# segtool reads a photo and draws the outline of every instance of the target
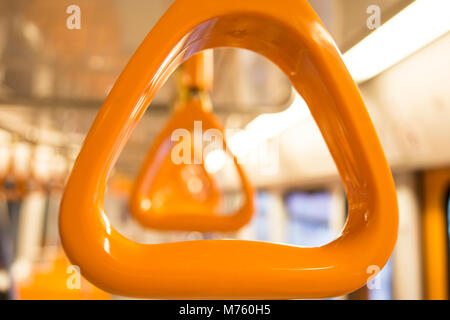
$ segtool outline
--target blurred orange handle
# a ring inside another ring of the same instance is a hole
[[[242,186],[244,199],[243,204],[236,212],[224,214],[220,213],[221,194],[213,178],[207,171],[205,165],[205,159],[201,159],[201,165],[195,165],[193,161],[189,163],[174,164],[171,158],[173,143],[171,139],[173,133],[181,128],[194,133],[196,121],[201,121],[201,132],[213,129],[218,130],[222,139],[224,150],[228,150],[223,128],[219,121],[208,107],[207,97],[195,94],[179,102],[172,116],[155,140],[136,179],[130,199],[130,211],[133,217],[143,226],[159,230],[195,231],[204,232],[232,232],[238,230],[249,222],[254,212],[254,192],[244,172],[237,159],[233,157],[234,164]],[[211,88],[212,69],[211,50],[194,55],[184,63],[182,75],[184,88],[197,89],[204,93],[207,88]],[[180,177],[193,166],[201,171],[197,178],[201,185],[201,194],[205,199],[197,200],[185,185],[189,183]],[[196,155],[194,150],[189,159]]]
[[[213,85],[214,73],[214,69],[213,50],[207,50],[196,54],[186,61],[183,65],[183,70],[181,78],[182,86],[189,89],[196,89],[204,91],[208,91],[212,89]]]
[[[173,132],[180,128],[194,132],[195,121],[201,121],[202,131],[212,129],[219,130],[221,137],[225,137],[225,133],[219,122],[211,112],[204,109],[201,98],[193,97],[186,102],[182,102],[182,106],[177,109],[172,117],[160,133],[151,148],[134,184],[130,200],[130,211],[133,217],[143,226],[159,230],[213,232],[231,232],[239,230],[251,220],[254,212],[254,191],[242,168],[239,164],[237,158],[233,156],[233,161],[242,187],[244,200],[240,208],[233,212],[225,214],[220,212],[221,193],[215,184],[214,178],[207,172],[204,159],[198,167],[205,177],[199,180],[202,186],[201,190],[206,198],[202,201],[194,199],[194,195],[187,191],[188,182],[181,179],[184,170],[193,164],[174,164],[171,158],[172,148],[167,147]],[[224,150],[227,150],[227,142],[223,139]]]

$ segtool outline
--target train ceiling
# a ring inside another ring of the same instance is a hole
[[[169,0],[133,0],[77,0],[83,11],[84,27],[79,34],[68,34],[65,28],[65,8],[73,2],[65,0],[18,0],[0,2],[0,129],[17,132],[20,136],[64,147],[68,145],[75,150],[79,147],[107,93],[122,69],[148,31],[173,1]],[[444,119],[450,119],[448,93],[450,80],[443,70],[449,70],[448,60],[442,52],[450,52],[450,38],[446,36],[375,78],[361,85],[361,90],[393,169],[435,166],[450,160],[450,148],[445,148],[450,138],[450,130]],[[293,96],[290,84],[278,68],[259,56],[242,50],[220,49],[215,51],[215,88],[212,94],[215,110],[226,125],[243,128],[260,114],[281,113],[292,102]],[[280,172],[275,180],[261,175],[253,168],[248,168],[256,184],[265,185],[271,183],[288,184],[309,183],[336,178],[335,168],[312,119],[309,115],[280,134]],[[407,0],[310,0],[336,41],[339,48],[344,52],[368,35],[366,7],[379,4],[383,23],[413,1]],[[173,77],[159,93],[138,127],[118,164],[118,169],[132,175],[139,166],[151,141],[170,113],[170,107],[176,97],[176,85]]]

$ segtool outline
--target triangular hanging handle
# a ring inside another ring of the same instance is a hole
[[[208,173],[205,167],[205,159],[200,159],[200,164],[194,164],[193,157],[196,150],[189,156],[188,163],[174,164],[171,158],[173,149],[172,134],[181,129],[194,133],[196,124],[201,124],[200,134],[211,129],[217,130],[224,152],[228,150],[224,130],[219,121],[208,108],[208,104],[201,95],[211,88],[212,77],[207,54],[203,52],[192,57],[184,63],[181,75],[182,79],[182,89],[195,91],[194,95],[182,98],[172,116],[156,138],[141,168],[134,184],[130,200],[130,211],[133,217],[143,226],[159,230],[213,232],[232,232],[238,230],[249,222],[254,212],[254,192],[237,158],[233,156],[233,160],[243,191],[243,204],[235,212],[224,214],[220,212],[220,205],[221,195],[212,176]],[[197,179],[202,191],[207,199],[195,200],[191,194],[186,190],[190,180]],[[185,180],[180,178],[183,172],[187,174],[189,166],[193,166],[202,171],[203,182],[193,175]],[[189,148],[194,147],[193,139],[189,133]]]
[[[163,298],[320,298],[344,295],[366,284],[374,267],[382,268],[388,260],[396,242],[398,223],[398,207],[393,179],[379,140],[357,87],[345,66],[339,52],[327,31],[306,0],[226,0],[176,0],[145,39],[117,81],[92,126],[76,161],[62,201],[59,226],[63,245],[72,263],[79,265],[82,273],[88,280],[106,291],[124,296]],[[158,90],[176,67],[198,51],[218,47],[232,47],[248,49],[265,56],[281,68],[307,103],[337,166],[348,197],[348,220],[341,236],[336,240],[322,247],[304,248],[279,244],[234,240],[206,240],[159,244],[139,244],[121,235],[110,223],[104,211],[103,200],[107,180],[130,134]]]

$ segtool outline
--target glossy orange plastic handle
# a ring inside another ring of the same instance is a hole
[[[202,97],[201,93],[206,94],[203,90],[211,87],[211,77],[206,55],[202,52],[189,59],[183,66],[183,87],[200,91],[182,100],[175,109],[174,114],[156,138],[139,173],[133,188],[130,201],[130,211],[133,217],[141,224],[146,227],[161,230],[192,231],[207,232],[232,232],[238,230],[249,222],[254,212],[254,192],[247,178],[236,157],[232,157],[241,183],[244,199],[243,205],[235,213],[220,213],[221,194],[212,176],[207,172],[203,155],[198,164],[194,162],[195,150],[191,151],[188,163],[175,164],[172,160],[172,151],[176,143],[171,140],[172,134],[181,128],[190,132],[190,141],[189,145],[193,148],[194,133],[196,122],[201,124],[201,133],[211,129],[219,130],[224,150],[228,150],[223,128],[219,121],[209,109],[209,101],[204,101],[209,97]]]
[[[320,298],[344,295],[364,285],[371,275],[367,269],[372,266],[384,267],[396,243],[398,224],[398,207],[393,179],[378,138],[358,89],[342,60],[340,53],[323,25],[306,0],[285,0],[275,2],[271,0],[177,0],[155,26],[141,45],[119,78],[106,100],[87,137],[69,179],[62,202],[60,214],[60,232],[65,250],[72,263],[79,265],[84,276],[94,284],[107,291],[126,296],[161,298]],[[106,182],[117,159],[132,130],[161,85],[179,64],[201,50],[224,46],[248,49],[266,56],[285,72],[298,92],[302,94],[311,111],[335,161],[347,193],[349,211],[346,226],[339,238],[323,247],[303,248],[289,245],[239,240],[206,240],[159,244],[140,244],[124,237],[110,223],[102,206]]]

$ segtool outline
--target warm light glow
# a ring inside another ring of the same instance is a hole
[[[205,167],[208,172],[208,173],[213,174],[221,170],[222,168],[225,164],[226,159],[226,155],[224,151],[220,149],[216,149],[207,154],[205,160]]]
[[[282,112],[269,114],[262,114],[249,123],[244,130],[232,136],[229,140],[229,145],[230,149],[236,157],[241,158],[245,156],[251,148],[252,145],[256,145],[269,139],[277,136],[287,129],[296,125],[300,121],[307,118],[309,111],[307,104],[300,95],[296,93],[295,99],[289,108]]]
[[[142,210],[146,210],[144,211],[150,210],[150,209],[152,205],[151,200],[149,199],[145,199],[141,201],[141,206]]]
[[[29,172],[29,167],[31,156],[31,147],[29,144],[20,142],[21,143],[15,143],[13,147],[13,157],[14,165],[13,163],[14,169],[14,173],[20,176],[26,176]]]
[[[299,122],[307,118],[309,111],[307,104],[299,94],[295,93],[295,98],[291,106],[284,111],[279,113],[263,114],[257,117],[247,125],[245,129],[240,131],[235,132],[232,136],[227,137],[229,148],[233,155],[239,159],[243,159],[254,146],[278,135],[287,129],[294,126]],[[221,170],[227,162],[226,153],[222,150],[218,149],[209,153],[205,158],[205,165],[206,169],[209,173],[213,174]]]
[[[4,130],[0,130],[0,175],[5,175],[9,168],[11,160],[11,135],[5,131]]]
[[[373,32],[359,43],[344,54],[343,59],[355,81],[360,82],[367,80],[377,75],[446,33],[450,30],[450,0],[417,0]]]
[[[51,175],[56,178],[61,178],[65,176],[67,172],[68,168],[68,166],[67,161],[65,157],[59,154],[54,154],[54,155],[51,160]]]
[[[5,291],[9,290],[11,283],[11,281],[9,275],[6,271],[0,270],[0,291],[6,292]]]
[[[51,161],[53,156],[53,150],[50,146],[44,145],[40,145],[35,148],[33,158],[33,172],[36,177],[41,180],[45,181],[50,178],[51,170],[53,169]]]
[[[190,193],[193,194],[199,194],[203,189],[203,183],[200,178],[194,176],[190,178],[189,178],[187,182],[187,187]]]

